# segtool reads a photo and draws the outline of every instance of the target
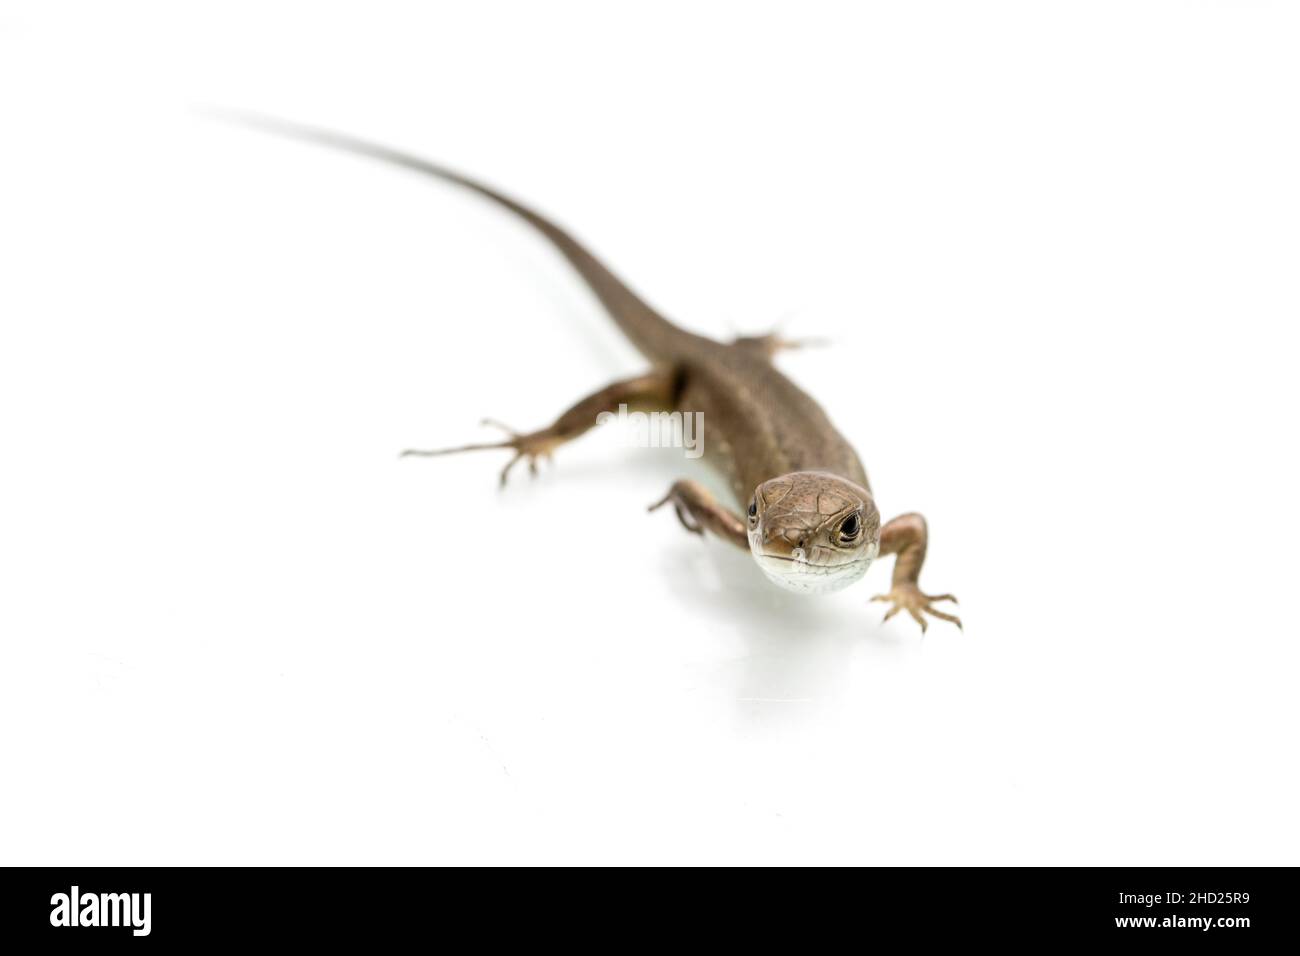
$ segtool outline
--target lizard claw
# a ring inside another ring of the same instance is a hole
[[[962,621],[956,616],[936,610],[932,605],[944,600],[959,603],[953,594],[933,595],[924,595],[914,583],[895,584],[888,594],[875,595],[870,600],[889,602],[891,606],[884,616],[882,623],[889,620],[901,610],[906,610],[909,614],[920,626],[923,633],[927,630],[927,622],[922,613],[953,623],[962,631]]]

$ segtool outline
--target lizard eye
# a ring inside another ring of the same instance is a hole
[[[845,519],[840,528],[840,536],[842,543],[849,543],[858,537],[861,530],[861,521],[857,512],[855,512]]]
[[[748,510],[748,515],[751,526],[756,522],[757,514],[757,509],[756,498],[751,501]]]

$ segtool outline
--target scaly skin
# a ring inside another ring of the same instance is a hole
[[[437,455],[488,448],[511,449],[515,454],[500,475],[503,485],[513,464],[524,459],[534,472],[537,461],[593,426],[602,411],[615,412],[621,404],[703,413],[704,444],[747,512],[743,516],[720,502],[695,481],[679,480],[653,509],[670,502],[688,531],[711,534],[752,552],[763,573],[783,587],[808,592],[836,590],[859,578],[877,554],[897,554],[890,592],[872,598],[890,603],[885,620],[904,609],[926,630],[925,614],[962,626],[958,618],[934,609],[933,603],[956,598],[922,594],[918,581],[928,542],[927,524],[919,514],[905,514],[882,525],[865,471],[857,455],[816,402],[774,367],[771,358],[787,344],[774,335],[721,342],[680,329],[650,307],[569,234],[538,214],[481,183],[418,157],[340,134],[246,115],[228,117],[266,130],[364,155],[463,186],[510,210],[538,230],[569,260],[628,338],[653,365],[645,375],[611,385],[578,402],[551,425],[530,433],[509,432],[506,440],[432,451],[407,451],[406,455]]]

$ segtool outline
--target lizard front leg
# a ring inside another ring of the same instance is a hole
[[[677,388],[677,375],[671,370],[664,369],[614,383],[580,400],[560,415],[551,425],[533,432],[519,433],[491,419],[485,419],[483,423],[504,430],[508,436],[504,441],[472,444],[447,449],[402,451],[402,456],[430,457],[476,450],[495,449],[512,449],[515,453],[501,472],[500,483],[503,487],[513,466],[521,460],[526,460],[531,473],[536,475],[538,458],[550,459],[555,449],[583,434],[597,423],[600,413],[617,411],[622,406],[671,408]]]
[[[962,628],[960,618],[934,609],[931,604],[947,600],[957,604],[957,600],[952,594],[926,595],[920,591],[918,581],[920,571],[925,558],[928,539],[928,528],[923,515],[911,512],[892,519],[881,528],[879,555],[897,554],[889,594],[873,596],[872,601],[887,601],[892,605],[883,620],[887,621],[901,610],[906,610],[925,632],[928,625],[921,612],[951,622]]]
[[[710,492],[696,481],[684,479],[675,481],[665,497],[648,508],[651,512],[671,502],[682,525],[691,533],[702,534],[707,530],[716,536],[745,550],[749,549],[746,526],[741,517],[720,503]]]

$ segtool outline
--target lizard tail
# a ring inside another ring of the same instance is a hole
[[[371,158],[462,186],[507,209],[526,221],[541,233],[565,256],[596,295],[627,338],[650,360],[660,362],[671,361],[681,350],[682,342],[701,338],[674,325],[644,302],[592,254],[563,229],[534,211],[480,182],[446,167],[405,152],[333,131],[237,111],[202,109],[204,115],[291,138],[327,146]]]

